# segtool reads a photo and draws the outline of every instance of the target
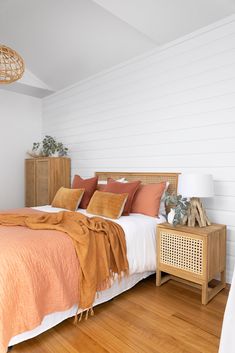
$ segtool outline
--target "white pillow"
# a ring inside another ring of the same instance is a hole
[[[115,180],[118,182],[124,183],[128,183],[128,182],[124,177],[119,179]]]
[[[162,195],[160,204],[159,213],[159,214],[164,215],[166,215],[166,211],[165,204],[164,200],[165,194],[170,184],[171,183],[167,181],[166,184],[166,186]]]
[[[116,180],[115,181],[122,183],[127,183],[128,182],[124,177]],[[107,180],[102,180],[97,182],[99,183],[98,184],[106,185],[107,184]]]
[[[100,180],[99,182],[98,180],[98,184],[102,185],[100,184],[105,185],[107,184],[107,180]]]

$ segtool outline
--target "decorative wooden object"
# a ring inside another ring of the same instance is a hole
[[[211,225],[211,224],[208,218],[205,210],[200,199],[195,197],[192,197],[190,200],[190,205],[187,214],[184,218],[182,224],[185,225],[187,224],[190,227],[194,227],[198,225],[200,227],[206,227],[207,225]]]
[[[20,55],[15,51],[8,47],[0,44],[0,84],[6,84],[11,83],[20,79],[23,75],[25,68],[24,62]]]
[[[30,207],[51,204],[52,201],[58,189],[62,186],[70,188],[71,177],[70,170],[70,158],[60,157],[57,158],[53,157],[48,158],[34,158],[25,160],[25,206]]]
[[[188,283],[194,286],[202,289],[202,304],[206,304],[220,291],[226,286],[225,277],[226,249],[226,226],[215,224],[202,228],[196,227],[178,226],[174,227],[166,223],[157,226],[157,258],[156,285],[159,286],[170,279],[174,279],[182,282],[189,281]],[[218,275],[220,275],[221,280],[212,288],[210,282]],[[163,276],[162,272],[168,273]]]
[[[181,173],[169,173],[139,172],[96,172],[95,175],[98,176],[98,180],[101,181],[107,180],[107,178],[119,179],[123,177],[127,180],[131,182],[132,181],[139,180],[144,184],[158,183],[160,182],[167,181],[170,183],[167,191],[171,194],[173,193],[177,193],[178,182],[178,178],[180,174]],[[170,210],[170,205],[166,207],[168,213]]]

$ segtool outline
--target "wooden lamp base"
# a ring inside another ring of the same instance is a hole
[[[190,204],[189,206],[187,215],[184,217],[183,221],[183,225],[186,225],[190,227],[193,227],[197,226],[202,227],[206,227],[207,225],[211,225],[211,224],[206,214],[206,212],[199,198],[193,197],[190,200]]]

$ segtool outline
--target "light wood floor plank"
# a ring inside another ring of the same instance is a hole
[[[200,292],[196,289],[181,283],[170,281],[160,287],[155,287],[155,277],[152,276],[118,297],[95,308],[95,316],[81,322],[75,327],[72,319],[67,320],[54,328],[35,338],[15,346],[12,353],[217,353],[219,344],[222,321],[228,293],[228,289],[223,290],[206,306],[201,305]]]

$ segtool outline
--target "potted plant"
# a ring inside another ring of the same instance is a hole
[[[183,223],[184,218],[187,214],[188,208],[190,204],[187,200],[187,198],[183,198],[182,195],[179,195],[166,193],[164,200],[165,200],[166,205],[171,207],[171,211],[169,213],[167,217],[168,223],[175,225]]]
[[[62,142],[58,142],[52,137],[48,135],[46,135],[42,141],[43,142],[34,142],[33,144],[32,151],[27,153],[31,156],[34,157],[52,157],[50,156],[58,157],[67,156],[68,152],[68,148],[64,146]]]

